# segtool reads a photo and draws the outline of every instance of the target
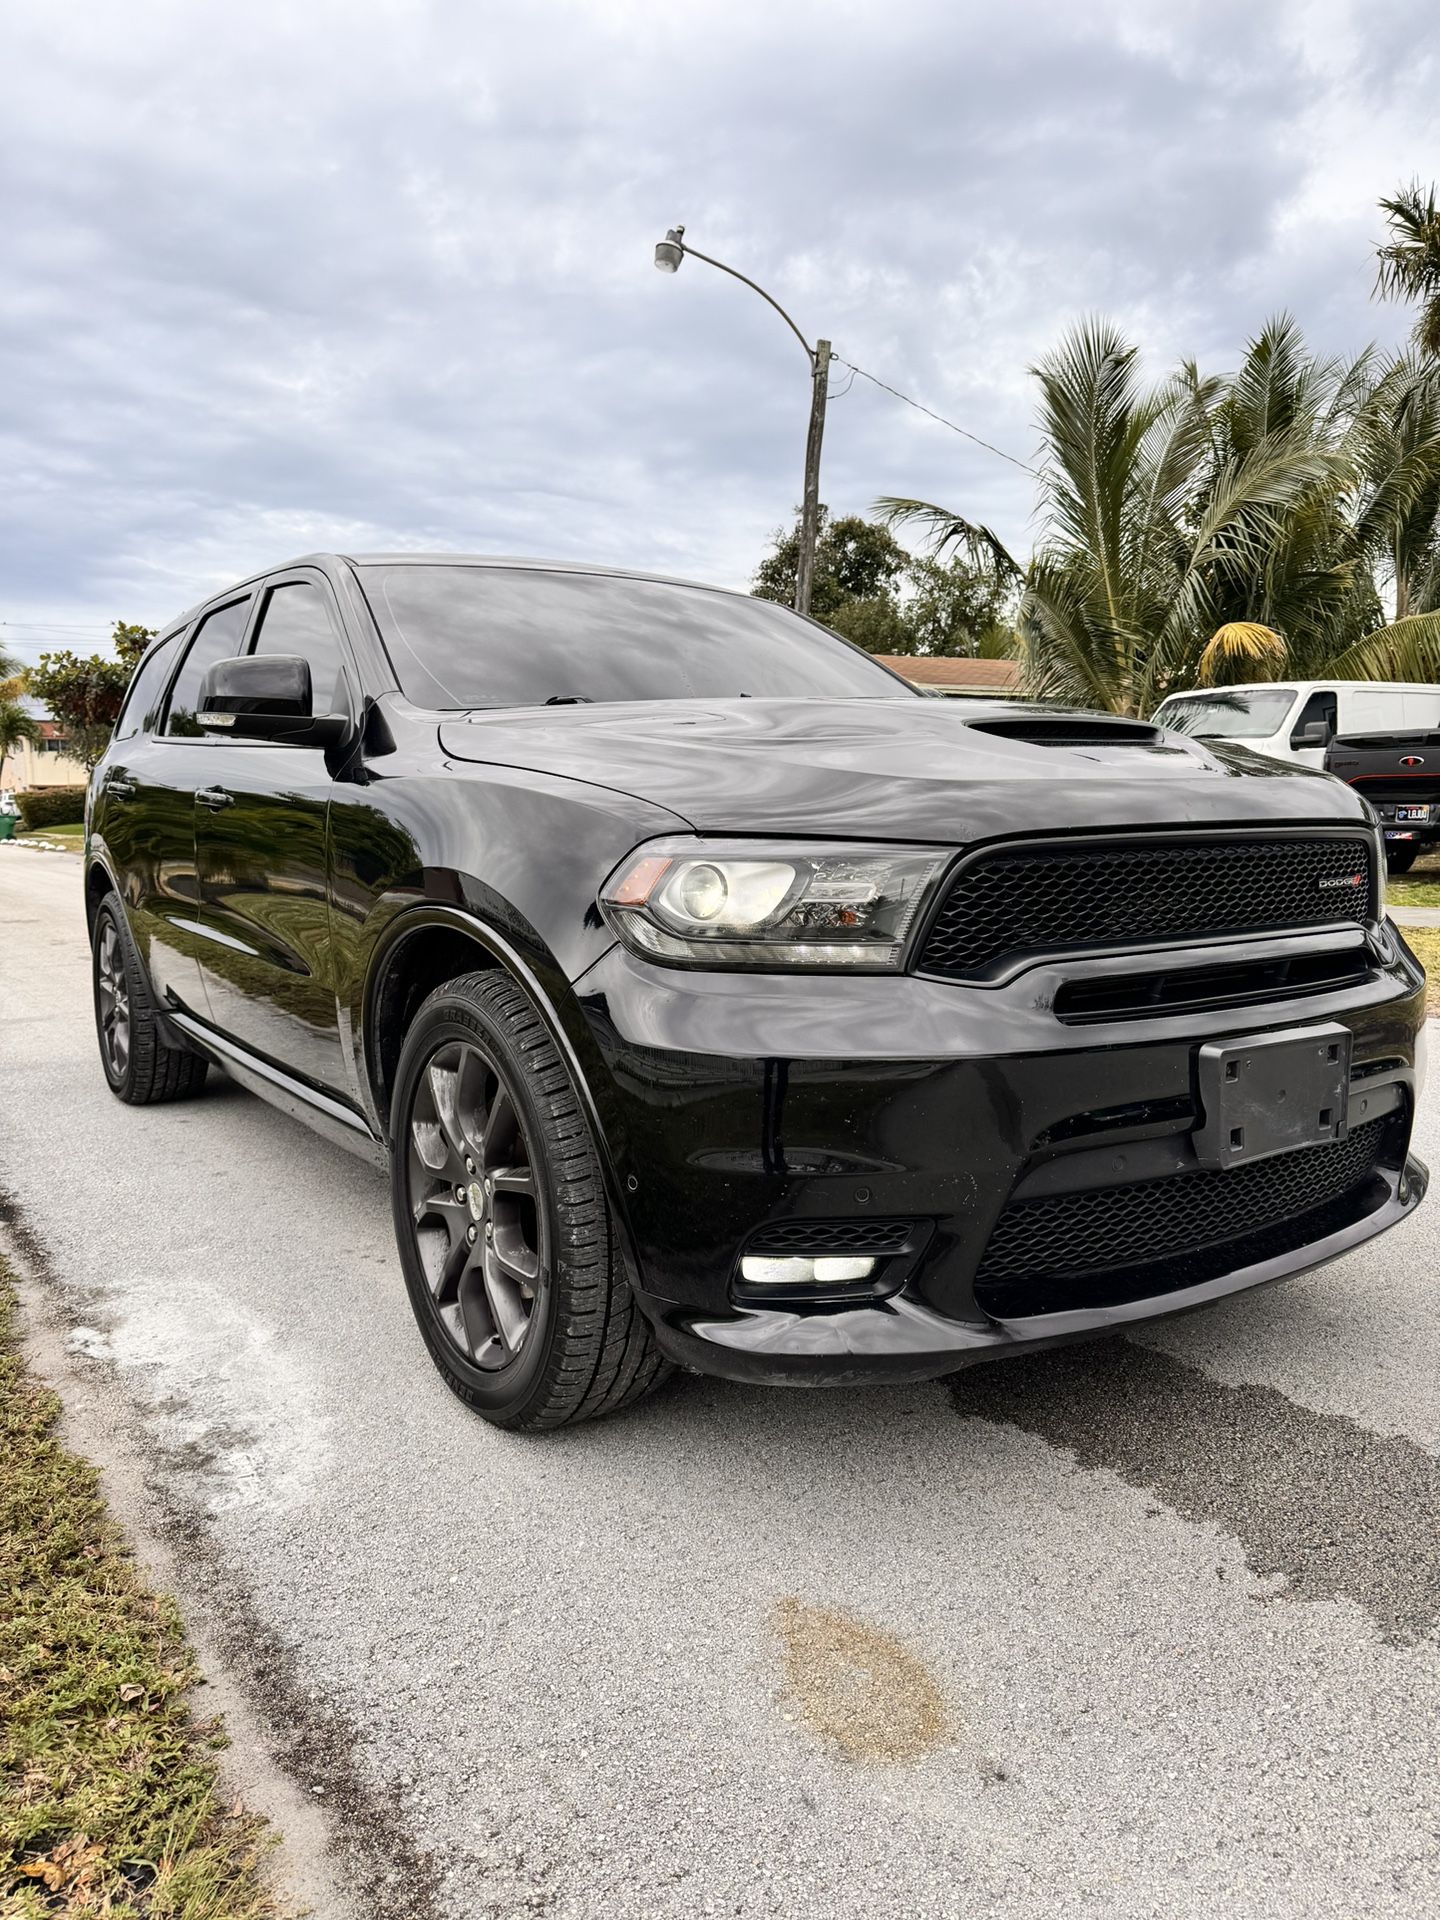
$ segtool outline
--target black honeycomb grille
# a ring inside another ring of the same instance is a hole
[[[913,1226],[911,1221],[850,1220],[794,1220],[768,1225],[757,1233],[747,1250],[758,1254],[847,1255],[871,1254],[876,1255],[895,1254],[907,1250]]]
[[[1294,1151],[1226,1170],[1197,1170],[1150,1181],[1011,1202],[999,1217],[976,1277],[976,1293],[1023,1276],[1029,1282],[1062,1277],[1076,1279],[1159,1262],[1182,1263],[1207,1249],[1238,1244],[1267,1229],[1320,1214],[1364,1185],[1377,1169],[1387,1124],[1379,1119],[1353,1130],[1344,1141]]]
[[[1148,943],[1296,930],[1368,919],[1375,910],[1370,844],[1360,837],[1246,836],[1127,845],[1112,841],[1030,849],[1012,846],[981,855],[960,870],[926,940],[918,964],[922,972],[953,978],[982,978],[1023,957],[1091,948],[1130,948]]]

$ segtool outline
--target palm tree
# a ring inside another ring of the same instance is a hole
[[[1376,293],[1383,298],[1421,301],[1422,307],[1413,330],[1413,341],[1423,354],[1440,358],[1440,216],[1434,184],[1422,191],[1418,179],[1378,203],[1387,218],[1392,239],[1377,249]]]
[[[22,742],[38,740],[40,728],[15,699],[2,699],[0,703],[0,785],[3,785],[4,762]]]
[[[1140,381],[1135,350],[1105,321],[1083,322],[1036,370],[1041,392],[1043,538],[1023,570],[989,530],[928,502],[888,498],[876,504],[888,521],[922,527],[939,551],[956,546],[1023,580],[1015,644],[1032,694],[1123,712],[1145,713],[1176,688],[1286,673],[1428,679],[1440,664],[1440,614],[1435,613],[1435,537],[1440,468],[1437,374],[1410,360],[1379,370],[1369,353],[1348,364],[1311,357],[1293,321],[1282,315],[1251,343],[1237,374],[1203,378],[1190,363],[1154,388]],[[1397,622],[1384,622],[1379,583],[1404,576],[1404,599]]]

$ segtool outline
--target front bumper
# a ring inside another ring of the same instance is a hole
[[[1336,991],[1150,1017],[1063,1019],[1056,1011],[1136,958],[1088,958],[1033,966],[999,987],[968,987],[916,977],[708,974],[652,966],[615,947],[579,983],[593,1066],[590,1084],[623,1211],[637,1292],[667,1354],[695,1370],[750,1381],[812,1384],[931,1378],[969,1364],[1176,1312],[1318,1265],[1381,1233],[1419,1205],[1428,1176],[1409,1154],[1424,977],[1390,929],[1324,937],[1365,951],[1362,976]],[[1192,1135],[1201,1118],[1195,1059],[1201,1042],[1335,1020],[1352,1031],[1351,1119],[1379,1140],[1373,1160],[1342,1197],[1302,1214],[1298,1232],[1243,1233],[1229,1243],[1186,1244],[1183,1224],[1163,1255],[1055,1281],[986,1280],[987,1248],[1007,1207],[1036,1195],[1104,1195],[1198,1171]],[[741,1252],[775,1234],[866,1234],[883,1222],[909,1229],[905,1255],[883,1264],[878,1285],[829,1299],[758,1299],[739,1279]],[[1161,972],[1317,951],[1315,935],[1147,952],[1143,967]]]

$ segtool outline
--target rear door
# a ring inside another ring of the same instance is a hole
[[[293,1074],[348,1097],[332,976],[327,878],[327,831],[333,779],[324,749],[228,739],[219,744],[208,783],[196,796],[196,838],[202,932],[201,963],[212,1021],[219,1030]],[[355,711],[353,681],[338,611],[324,576],[310,569],[294,569],[265,582],[248,651],[303,657],[310,664],[314,712]]]
[[[197,961],[199,898],[195,863],[194,796],[217,752],[196,724],[195,709],[201,680],[211,664],[241,650],[252,602],[248,593],[232,597],[205,612],[188,639],[175,642],[180,663],[167,696],[149,717],[149,724],[110,752],[97,793],[95,823],[110,850],[131,909],[131,919],[158,996],[204,1017],[206,1004]],[[130,719],[128,704],[121,725]]]

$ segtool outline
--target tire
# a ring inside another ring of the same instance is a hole
[[[97,1034],[102,1065],[110,1090],[125,1104],[148,1105],[193,1097],[203,1089],[208,1063],[195,1052],[170,1046],[163,1036],[153,994],[120,904],[113,893],[105,896],[96,910],[92,931],[92,978]]]
[[[1410,870],[1418,856],[1418,848],[1411,844],[1396,846],[1386,843],[1386,864],[1387,872],[1393,874],[1402,874]]]
[[[616,1411],[637,1401],[669,1373],[627,1279],[594,1140],[571,1077],[532,1004],[506,974],[481,971],[454,979],[428,996],[409,1026],[399,1061],[392,1112],[392,1200],[398,1249],[415,1316],[432,1358],[453,1393],[496,1427],[530,1431],[552,1429]]]

